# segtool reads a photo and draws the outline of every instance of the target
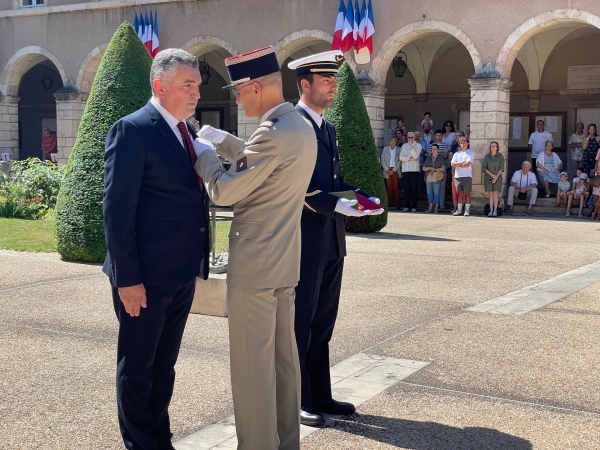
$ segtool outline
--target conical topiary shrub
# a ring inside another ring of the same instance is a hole
[[[386,211],[380,215],[361,218],[346,217],[346,230],[350,232],[365,233],[377,232],[387,224],[387,200],[385,187],[380,164],[378,160],[373,134],[366,108],[358,83],[348,63],[344,62],[339,71],[341,77],[337,79],[338,87],[335,97],[333,106],[325,111],[325,115],[336,127],[342,174],[348,184],[355,186],[368,193],[379,198]]]
[[[152,59],[130,24],[125,21],[116,31],[107,48],[98,69],[79,127],[76,141],[65,171],[65,178],[58,196],[55,214],[55,230],[58,251],[64,259],[76,261],[102,262],[106,254],[106,248],[103,225],[102,197],[104,181],[104,159],[105,141],[109,130],[116,121],[142,107],[150,97],[149,75]]]

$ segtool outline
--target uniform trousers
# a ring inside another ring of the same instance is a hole
[[[160,450],[172,448],[168,407],[172,396],[175,378],[175,367],[184,330],[195,292],[196,279],[184,285],[176,286],[146,286],[147,308],[142,308],[139,317],[132,317],[127,313],[119,296],[118,289],[113,287],[112,291],[114,308],[120,324],[118,339],[116,388],[119,424],[125,447],[131,450]]]
[[[332,399],[329,357],[329,345],[337,316],[341,287],[344,259],[340,258],[328,261],[312,262],[301,262],[300,280],[296,292],[296,311],[295,326],[302,377],[302,406],[310,406],[314,404],[325,403]]]
[[[300,371],[294,332],[294,306],[295,294],[294,287],[274,288],[248,288],[228,286],[227,297],[229,320],[230,354],[231,375],[235,420],[239,450],[300,450]]]
[[[398,172],[394,172],[393,174],[388,176],[385,180],[387,197],[388,201],[388,206],[397,205],[395,206],[400,207],[400,178]]]

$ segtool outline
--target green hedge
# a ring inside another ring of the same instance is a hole
[[[65,171],[65,179],[60,190],[56,207],[55,226],[58,251],[64,259],[76,261],[102,262],[106,253],[106,247],[103,226],[102,197],[104,182],[104,157],[105,141],[109,130],[116,121],[144,106],[150,97],[149,75],[152,60],[148,52],[128,22],[124,22],[116,31],[107,48],[97,71],[79,128],[76,141]]]
[[[345,222],[347,231],[359,233],[370,233],[380,231],[387,224],[387,200],[385,186],[380,165],[378,159],[372,130],[363,97],[356,79],[348,63],[344,62],[339,71],[342,76],[338,78],[338,89],[336,93],[333,106],[325,111],[325,117],[335,125],[336,129],[341,162],[341,169],[346,182],[380,199],[382,206],[386,208],[385,212],[381,215],[358,218],[347,217]]]

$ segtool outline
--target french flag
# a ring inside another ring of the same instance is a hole
[[[144,42],[143,37],[145,26],[143,15],[140,11],[140,15],[138,19],[137,26],[135,29],[136,32],[141,41]],[[137,18],[137,13],[136,16]]]
[[[372,3],[372,0],[366,0],[368,3],[367,12],[366,16],[364,38],[365,44],[368,49],[370,54],[374,53],[373,52],[373,45],[372,38],[375,32]]]
[[[342,40],[341,51],[345,53],[354,47],[354,40],[353,36],[354,28],[354,11],[352,3],[352,0],[348,0],[348,6],[345,12],[344,21],[342,31]]]
[[[151,55],[153,59],[160,50],[159,45],[158,24],[157,17],[158,16],[157,11],[155,11],[154,18],[153,27],[152,27],[151,50]]]
[[[345,13],[345,9],[344,0],[340,0],[338,12],[336,20],[335,29],[333,37],[331,49],[334,50],[341,50],[342,44],[342,36],[344,21]]]
[[[364,30],[366,18],[366,5],[364,1],[362,1],[360,6],[360,13],[358,14],[357,33],[356,41],[354,46],[355,52],[359,52],[363,48],[365,47],[364,36]]]
[[[145,17],[146,24],[143,42],[148,51],[151,56],[152,54],[152,33],[153,23],[152,12],[151,10],[150,16],[149,20],[146,12],[146,19]]]
[[[353,46],[356,50],[359,43],[359,31],[360,13],[360,9],[359,5],[358,0],[355,0],[354,8],[353,23],[353,42],[354,40]]]

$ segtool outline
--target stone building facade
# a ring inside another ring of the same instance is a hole
[[[578,164],[571,160],[567,143],[578,122],[600,122],[600,81],[588,72],[600,69],[600,15],[600,3],[593,0],[552,0],[526,3],[516,0],[483,3],[475,0],[458,0],[454,2],[374,0],[375,37],[371,63],[357,66],[351,51],[345,56],[359,78],[377,145],[381,146],[394,118],[402,117],[408,129],[418,129],[424,111],[432,111],[436,128],[451,119],[461,130],[470,124],[472,148],[476,156],[474,167],[474,197],[484,197],[480,166],[491,140],[498,141],[507,161],[508,176],[529,156],[525,142],[537,117],[546,118],[554,133],[558,154],[571,172]],[[208,85],[202,87],[197,116],[201,123],[211,123],[248,137],[257,127],[256,120],[246,117],[229,92],[221,90],[227,79],[223,57],[267,45],[274,45],[283,68],[285,98],[295,102],[298,97],[293,73],[284,67],[287,60],[329,49],[339,2],[335,0],[115,0],[88,2],[73,0],[35,0],[33,7],[24,6],[24,0],[0,0],[0,150],[15,159],[40,155],[41,124],[50,124],[58,136],[59,160],[64,163],[68,159],[91,84],[109,40],[120,23],[133,20],[135,11],[141,8],[158,12],[161,48],[178,47],[186,49],[210,65],[212,77]],[[402,79],[396,77],[390,65],[399,54],[409,65]],[[51,91],[55,102],[26,100],[36,88]],[[51,89],[40,88],[40,78],[34,70],[53,80]]]

